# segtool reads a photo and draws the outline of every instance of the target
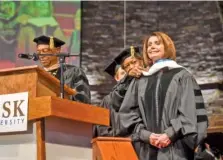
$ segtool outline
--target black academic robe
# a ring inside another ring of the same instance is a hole
[[[89,83],[87,78],[85,74],[81,68],[71,65],[66,64],[64,68],[64,80],[65,84],[69,86],[71,88],[76,90],[77,92],[77,94],[70,97],[71,100],[77,101],[90,104],[91,103],[91,99]],[[60,80],[60,68],[50,71],[50,73]]]
[[[194,149],[206,135],[207,126],[207,115],[200,89],[192,75],[184,68],[173,68],[169,69],[168,67],[159,70],[153,74],[148,76],[142,76],[139,80],[135,79],[132,81],[127,91],[121,107],[119,111],[119,132],[121,136],[132,135],[132,140],[141,143],[137,147],[136,151],[140,160],[192,160],[194,157]],[[166,133],[170,138],[172,143],[165,148],[159,149],[151,145],[149,139],[151,133]]]
[[[130,83],[132,79],[132,77],[127,76],[125,77],[115,85],[110,93],[104,97],[100,105],[100,106],[104,108],[109,109],[110,115],[110,126],[95,125],[93,131],[93,137],[105,136],[108,137],[114,136],[118,136],[118,134],[116,131],[118,121],[117,114],[118,113],[123,100],[126,92]]]

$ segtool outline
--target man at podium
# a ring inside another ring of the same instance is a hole
[[[77,94],[73,96],[72,95],[72,100],[81,102],[86,103],[90,103],[90,89],[88,80],[85,74],[82,70],[82,69],[76,66],[65,64],[64,71],[64,80],[65,84],[69,86],[71,88],[76,90]],[[65,42],[59,39],[54,37],[50,37],[43,35],[42,36],[34,38],[34,40],[33,40],[37,45],[37,53],[40,54],[56,54],[60,53],[61,49],[61,46],[65,44]],[[40,63],[41,63],[45,71],[49,72],[52,75],[59,79],[60,79],[60,70],[58,61],[58,57],[54,56],[39,56]]]

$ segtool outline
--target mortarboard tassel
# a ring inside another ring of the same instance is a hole
[[[130,47],[131,57],[134,58],[135,56],[135,50],[133,46]]]
[[[54,46],[54,40],[52,36],[51,35],[49,45],[50,49],[56,48]]]

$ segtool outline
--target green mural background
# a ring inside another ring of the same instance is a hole
[[[79,65],[80,43],[81,21],[81,14],[80,1],[0,1],[0,68],[5,68],[21,66],[37,64],[35,62],[28,60],[19,59],[17,55],[20,53],[31,53],[35,52],[36,46],[32,41],[36,36],[45,35],[54,36],[63,40],[66,42],[61,52],[68,52],[73,55],[78,55],[71,58],[67,59],[67,63],[70,63],[75,65]]]

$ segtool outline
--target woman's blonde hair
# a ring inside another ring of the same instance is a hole
[[[176,51],[175,46],[171,38],[166,34],[162,32],[153,32],[152,34],[146,37],[145,38],[143,44],[143,58],[144,64],[145,66],[149,66],[152,65],[152,60],[149,58],[147,53],[148,43],[149,38],[153,36],[157,36],[160,42],[163,43],[164,47],[164,58],[171,59],[175,61],[176,59]]]

